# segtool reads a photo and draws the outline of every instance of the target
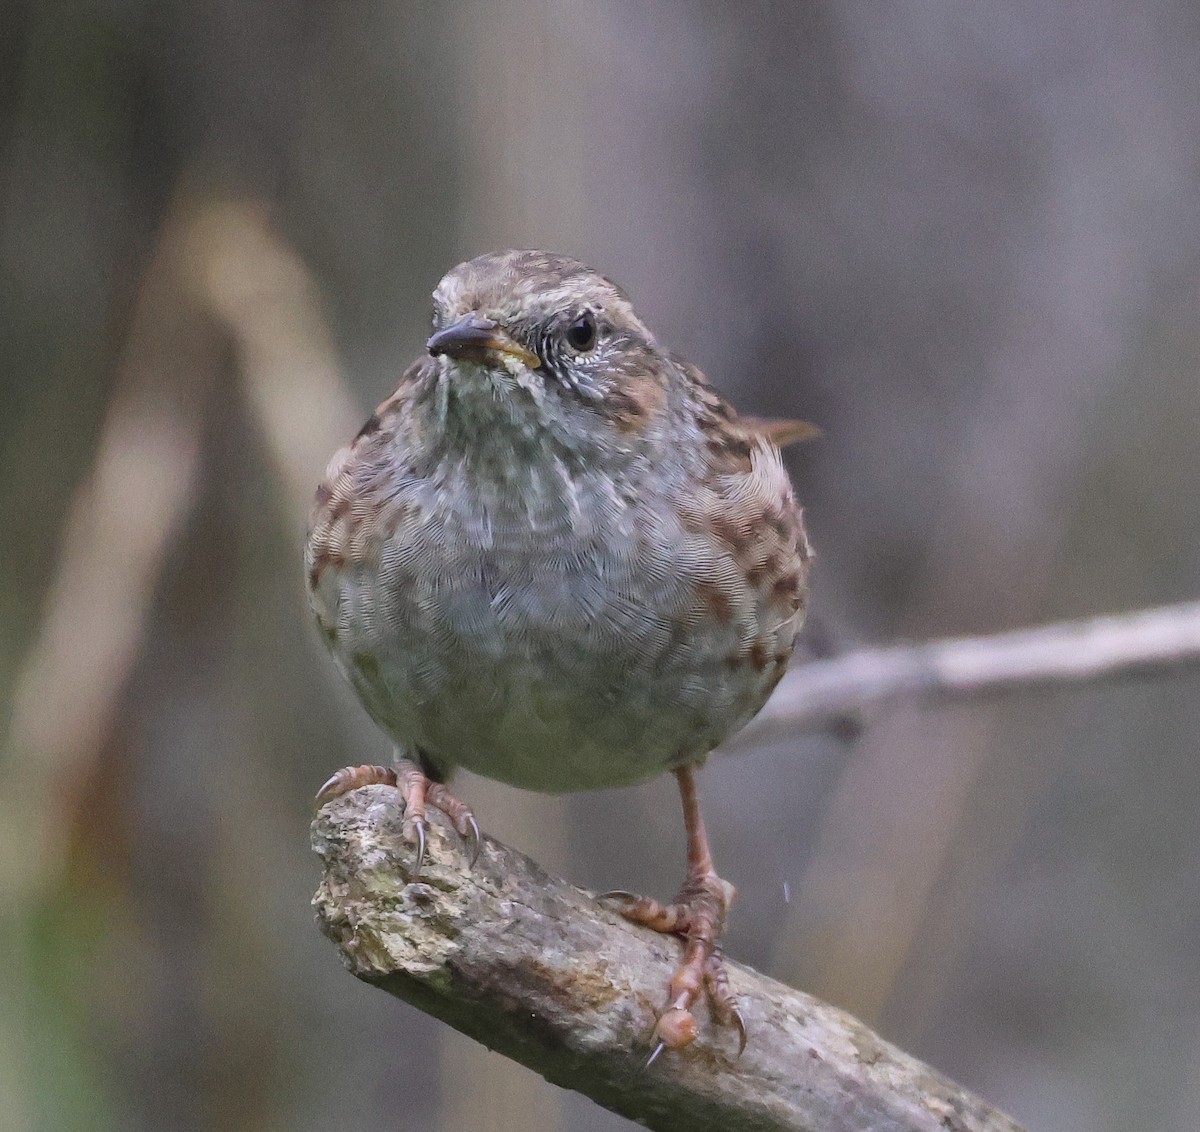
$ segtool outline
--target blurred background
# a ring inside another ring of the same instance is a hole
[[[621,281],[662,340],[694,360],[746,411],[814,419],[826,436],[789,457],[819,553],[814,606],[836,646],[992,631],[1200,595],[1200,11],[1191,0],[765,4],[520,0],[515,3],[0,1],[0,742],[0,1128],[19,1130],[619,1129],[630,1125],[510,1064],[347,975],[310,916],[318,865],[307,845],[312,793],[333,769],[389,754],[324,655],[301,594],[301,550],[308,500],[325,466],[424,344],[431,288],[452,264],[486,249],[535,245],[578,255]],[[719,867],[741,889],[727,941],[730,954],[847,1009],[1041,1132],[1195,1131],[1200,1120],[1200,682],[1194,671],[948,709],[894,708],[870,718],[858,739],[819,735],[710,763],[701,778]],[[487,829],[579,883],[671,895],[683,873],[682,833],[672,781],[595,795],[543,799],[466,777],[458,783]]]

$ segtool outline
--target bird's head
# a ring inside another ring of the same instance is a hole
[[[544,423],[571,419],[596,427],[606,421],[619,430],[639,430],[664,403],[669,363],[617,284],[572,258],[539,251],[507,251],[485,254],[455,267],[442,279],[433,295],[433,333],[426,344],[456,400],[471,401],[473,391],[485,391],[494,411],[502,403],[521,416],[532,414]]]

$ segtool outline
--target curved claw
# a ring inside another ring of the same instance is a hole
[[[482,851],[482,836],[478,825],[473,815],[468,814],[466,819],[470,828],[470,833],[467,839],[470,849],[470,855],[469,868],[473,869]]]
[[[415,819],[412,824],[417,844],[416,860],[410,877],[414,880],[418,878],[422,868],[426,853],[426,823],[424,819]]]
[[[744,1052],[747,1044],[747,1030],[743,1016],[739,1008],[735,1005],[731,1007],[730,1020],[737,1030],[739,1038],[739,1047],[737,1059],[740,1059]]]
[[[597,894],[597,900],[612,899],[627,902],[635,902],[641,898],[639,895],[625,890],[611,890]]]
[[[643,1066],[643,1070],[647,1070],[652,1066],[655,1061],[666,1048],[666,1042],[660,1041]]]
[[[339,771],[330,777],[319,789],[315,796],[314,803],[318,808],[329,800],[340,795],[341,791],[337,789],[342,779],[342,772]]]

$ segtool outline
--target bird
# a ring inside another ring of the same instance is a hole
[[[441,811],[477,857],[482,840],[474,813],[447,786],[456,767],[533,791],[552,793],[631,785],[671,772],[679,784],[686,839],[687,877],[669,903],[620,891],[602,895],[625,919],[683,938],[682,953],[654,1027],[655,1053],[685,1048],[698,1034],[693,1008],[703,994],[716,1024],[735,1028],[743,1050],[747,1032],[717,945],[736,889],[716,872],[699,802],[696,771],[712,751],[755,716],[785,672],[806,612],[813,551],[779,448],[817,432],[807,422],[740,417],[696,367],[661,346],[618,284],[572,257],[535,250],[486,253],[450,269],[433,292],[432,332],[425,349],[347,447],[335,454],[315,497],[304,556],[309,604],[335,662],[396,752],[392,766],[347,766],[318,791],[318,805],[367,784],[394,785],[404,804],[403,829],[421,869],[429,809]]]

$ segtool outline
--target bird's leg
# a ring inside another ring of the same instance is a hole
[[[696,1025],[691,1010],[702,989],[707,993],[715,1020],[737,1028],[741,1052],[746,1042],[745,1027],[716,945],[736,889],[716,874],[699,803],[693,766],[676,769],[682,802],[687,840],[688,874],[678,896],[669,904],[627,893],[606,894],[620,903],[620,913],[626,918],[660,932],[680,935],[685,941],[683,958],[670,983],[668,1007],[658,1019],[653,1036],[659,1041],[651,1060],[664,1048],[677,1049],[689,1044],[696,1036]]]
[[[317,793],[316,802],[318,806],[360,787],[382,784],[396,787],[402,795],[405,814],[403,829],[405,837],[418,848],[412,876],[419,874],[425,854],[428,806],[442,812],[455,830],[469,845],[472,866],[478,857],[482,842],[480,830],[471,809],[451,793],[444,783],[434,781],[416,760],[398,753],[393,769],[371,764],[344,768],[329,778]]]

